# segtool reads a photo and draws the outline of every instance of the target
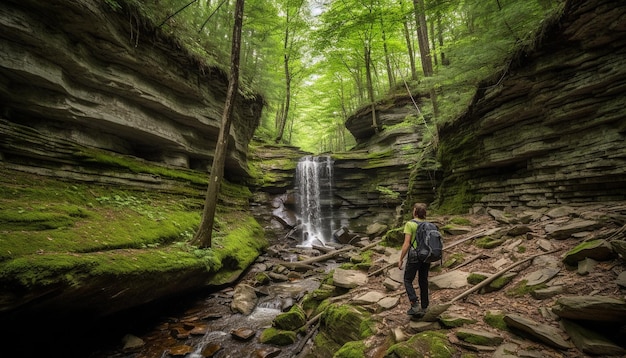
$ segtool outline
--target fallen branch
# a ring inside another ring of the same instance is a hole
[[[294,349],[293,353],[295,354],[295,357],[300,357],[301,354],[306,344],[318,330],[320,325],[318,322],[315,327],[307,332],[306,336],[304,337]],[[319,318],[320,314],[313,318]]]
[[[512,264],[489,277],[473,287],[459,295],[455,297],[449,301],[450,304],[465,297],[474,292],[486,286],[496,279],[501,276],[505,273],[516,267],[537,257],[548,254],[554,253],[562,249],[555,249],[550,251],[546,252],[539,253],[531,256],[525,259]]]
[[[327,260],[334,257],[338,256],[338,255],[355,249],[355,246],[349,246],[344,248],[336,250],[332,252],[322,255],[308,259],[296,262],[280,262],[280,264],[284,266],[289,268],[297,266],[307,265],[318,262]],[[383,240],[378,240],[362,248],[361,251],[365,251],[379,244]]]
[[[485,254],[479,254],[474,256],[467,261],[462,263],[454,268],[454,269],[458,269],[471,263],[479,259],[486,259],[491,257]]]

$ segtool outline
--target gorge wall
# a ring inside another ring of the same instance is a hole
[[[467,112],[457,120],[440,128],[439,156],[443,179],[438,189],[438,205],[460,211],[475,205],[486,207],[543,207],[564,204],[626,200],[626,20],[626,8],[622,2],[606,0],[567,0],[562,16],[546,25],[533,46],[520,50],[503,72],[482,83]]]
[[[176,40],[168,37],[139,16],[131,9],[112,9],[105,1],[88,0],[10,1],[0,3],[0,115],[2,119],[0,149],[2,162],[24,167],[57,167],[68,164],[67,159],[45,149],[47,143],[21,138],[20,133],[23,127],[36,131],[44,137],[60,137],[79,144],[185,168],[207,170],[212,162],[220,125],[228,81],[227,76],[220,68],[206,66],[192,54],[185,51]],[[259,122],[263,101],[261,97],[239,93],[234,120],[231,128],[230,148],[225,170],[225,177],[235,181],[247,177],[247,146]]]

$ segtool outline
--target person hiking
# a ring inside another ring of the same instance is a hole
[[[403,268],[403,261],[408,254],[406,266],[404,273],[404,286],[410,302],[410,307],[406,314],[419,318],[423,317],[429,304],[428,276],[430,267],[430,262],[421,262],[417,259],[417,255],[409,254],[409,251],[416,251],[411,249],[411,242],[414,237],[416,238],[418,227],[420,222],[425,220],[426,216],[426,204],[422,203],[415,203],[412,210],[413,219],[406,222],[404,226],[404,239],[399,260],[398,267],[401,271]],[[419,300],[416,294],[413,283],[417,273],[420,293]]]

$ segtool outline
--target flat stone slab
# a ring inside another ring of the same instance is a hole
[[[384,310],[388,310],[393,308],[398,305],[399,301],[399,297],[395,296],[397,297],[386,297],[378,301],[377,304],[378,305]]]
[[[341,287],[350,289],[364,285],[368,282],[368,278],[366,273],[360,271],[354,270],[347,270],[338,268],[334,270],[333,279],[333,284],[338,287]]]
[[[560,268],[553,268],[547,267],[533,272],[525,276],[523,279],[527,281],[527,286],[533,286],[541,284],[546,282],[550,280],[560,272]]]
[[[621,322],[626,321],[626,301],[619,299],[606,296],[566,296],[558,299],[552,311],[560,317],[575,320],[588,320],[600,322]]]
[[[536,322],[528,318],[515,314],[507,314],[503,317],[505,322],[510,328],[514,328],[526,333],[537,340],[553,347],[564,350],[572,348],[572,345],[561,336],[562,332],[556,328],[548,325]]]
[[[352,303],[357,304],[371,304],[376,303],[382,299],[386,296],[385,294],[377,291],[372,291],[364,294],[360,296],[355,297],[352,301]]]
[[[463,287],[468,285],[467,278],[469,276],[469,272],[462,271],[458,270],[454,270],[446,273],[435,276],[429,278],[430,288],[437,289],[454,289]]]

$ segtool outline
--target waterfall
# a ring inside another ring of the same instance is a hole
[[[334,215],[332,202],[333,200],[332,185],[333,179],[333,163],[330,156],[321,156],[319,157],[307,156],[299,160],[296,170],[296,189],[299,213],[299,218],[302,229],[302,238],[301,245],[310,247],[313,241],[317,239],[324,243],[329,242],[332,236]]]

